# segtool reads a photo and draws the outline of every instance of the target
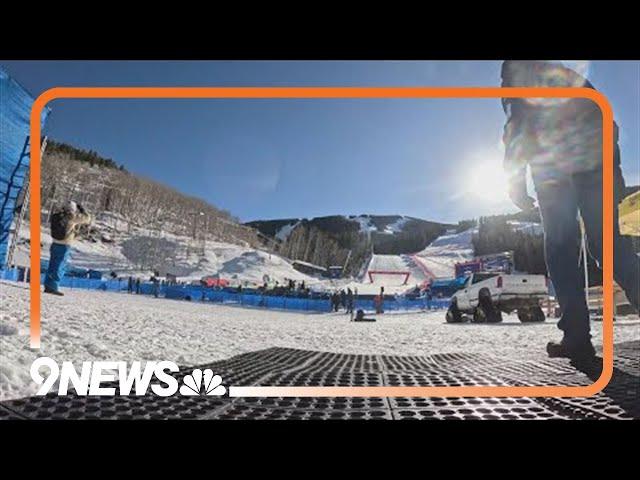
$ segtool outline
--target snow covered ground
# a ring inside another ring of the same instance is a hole
[[[294,269],[290,261],[278,255],[246,246],[207,240],[203,253],[202,244],[191,246],[189,255],[180,254],[174,271],[181,279],[189,281],[216,274],[230,280],[232,284],[240,283],[253,285],[262,284],[268,276],[270,284],[276,281],[283,285],[288,280],[303,281],[314,290],[331,290],[345,288],[357,288],[360,294],[376,294],[383,285],[387,294],[399,294],[427,279],[430,271],[436,276],[453,276],[453,263],[474,256],[471,241],[472,230],[461,234],[441,236],[413,259],[407,255],[374,255],[366,270],[410,272],[410,278],[404,286],[404,276],[376,275],[372,284],[367,273],[360,279],[343,279],[335,280],[321,279],[301,273]],[[123,229],[111,243],[77,240],[72,247],[71,264],[77,267],[95,269],[107,272],[114,271],[120,275],[139,275],[147,278],[153,272],[139,269],[123,252],[123,244],[137,236],[157,237],[158,233],[135,227],[130,233]],[[16,257],[18,264],[28,265],[29,248],[28,243],[29,233],[28,224],[23,226],[21,233],[21,242],[18,247]],[[41,232],[41,258],[48,259],[51,238],[46,227]],[[164,233],[161,237],[183,248],[192,241],[188,238]],[[393,230],[401,227],[408,217],[403,217],[388,227]],[[368,217],[356,217],[370,226]]]
[[[316,278],[304,274],[294,269],[290,261],[280,256],[244,245],[213,241],[207,241],[203,252],[202,243],[191,245],[189,255],[184,252],[185,246],[191,242],[190,238],[163,233],[162,238],[173,243],[181,250],[176,254],[178,258],[174,271],[182,280],[199,280],[204,276],[219,274],[223,278],[230,279],[232,283],[264,284],[265,275],[269,277],[270,283],[277,281],[282,284],[288,280],[305,281],[308,286],[319,282]],[[139,275],[147,278],[153,272],[141,269],[123,254],[123,244],[127,241],[142,236],[158,237],[158,233],[136,228],[132,233],[120,233],[113,243],[93,242],[82,239],[75,241],[72,246],[71,265],[81,268],[95,269],[105,272],[114,271],[120,275]],[[21,229],[21,241],[18,246],[16,256],[17,264],[29,265],[29,229],[28,224]],[[41,234],[41,259],[48,259],[50,245],[52,240],[47,228],[43,228]]]
[[[268,278],[269,283],[278,282],[284,285],[288,280],[303,281],[314,290],[325,291],[346,288],[358,289],[359,294],[377,294],[383,285],[387,294],[400,294],[432,277],[454,277],[454,264],[474,257],[472,238],[477,229],[473,228],[460,233],[440,236],[422,251],[412,255],[373,255],[362,278],[333,280],[316,278],[299,272],[293,268],[292,262],[278,255],[244,245],[212,241],[207,241],[203,252],[202,245],[191,245],[191,238],[163,233],[162,238],[174,243],[184,250],[186,245],[190,245],[189,254],[180,253],[174,272],[182,279],[189,281],[216,274],[231,281],[231,284],[260,285]],[[112,243],[94,242],[83,240],[76,241],[72,248],[72,265],[83,268],[97,269],[106,272],[115,271],[120,275],[137,275],[148,277],[153,273],[136,267],[123,253],[123,244],[137,236],[157,237],[159,233],[136,227],[129,233],[123,228]],[[21,235],[22,240],[17,250],[18,264],[28,264],[28,225],[24,225]],[[368,271],[394,271],[411,273],[408,282],[404,285],[404,275],[375,275],[373,284],[368,275]],[[42,245],[41,254],[43,259],[47,259],[51,240],[48,230],[44,227],[41,236]],[[524,222],[512,222],[514,229],[538,234],[539,225]],[[366,216],[350,218],[359,222],[365,231],[376,228]],[[401,217],[387,228],[390,233],[402,228],[408,217]],[[292,223],[282,228],[280,233],[285,237],[296,224]]]
[[[541,324],[522,324],[512,316],[505,316],[505,323],[496,325],[445,324],[444,312],[384,314],[374,323],[352,323],[344,313],[313,314],[260,310],[195,302],[177,301],[117,293],[66,289],[64,297],[42,296],[42,348],[38,351],[29,349],[29,291],[26,285],[0,281],[0,400],[30,396],[36,391],[28,373],[31,364],[37,356],[48,356],[58,361],[71,361],[79,366],[81,361],[100,360],[170,360],[185,366],[209,362],[242,353],[276,346],[324,351],[359,354],[423,355],[450,352],[487,352],[507,357],[544,356],[544,346],[547,341],[559,337],[553,320]],[[615,342],[640,339],[640,322],[636,316],[616,322]],[[601,342],[601,325],[593,322],[594,342]]]
[[[471,228],[460,233],[445,235],[439,237],[423,250],[414,255],[414,259],[419,262],[430,272],[436,277],[455,277],[455,264],[472,259],[474,255],[474,251],[472,241],[473,235],[477,232],[477,228]]]

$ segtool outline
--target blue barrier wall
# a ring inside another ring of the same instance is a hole
[[[146,295],[153,295],[157,292],[158,296],[178,300],[205,301],[218,303],[270,309],[322,312],[331,312],[331,303],[329,299],[303,298],[261,295],[254,293],[236,293],[197,286],[171,285],[156,285],[149,282],[140,284],[140,293]],[[115,292],[126,292],[128,285],[127,279],[116,280],[112,279],[107,280],[70,277],[64,276],[60,283],[61,287],[76,289],[88,289]],[[385,299],[383,307],[385,311],[399,311],[445,309],[449,307],[450,299],[413,299],[397,298],[395,299]],[[0,270],[0,280],[23,281],[24,272],[19,269]],[[354,310],[375,311],[374,301],[367,299],[357,299],[354,306]],[[44,283],[45,274],[41,274],[41,284]]]
[[[6,270],[0,270],[0,280],[4,280],[15,281],[13,282],[19,281],[19,273],[20,273],[18,269],[10,269]]]
[[[243,306],[304,311],[309,311],[326,312],[330,311],[330,301],[326,299],[300,298],[291,297],[271,296],[256,294],[234,293],[194,286],[170,286],[166,288],[165,297],[173,299],[199,301],[209,301],[217,303],[234,304]]]
[[[194,286],[168,286],[165,292],[166,298],[181,300],[202,301],[209,301],[219,303],[267,308],[306,311],[327,312],[331,311],[331,303],[329,299],[298,298],[252,294],[234,293]],[[397,299],[386,299],[383,306],[385,311],[397,311],[438,309],[449,308],[449,299],[409,299],[399,298]],[[375,311],[374,300],[357,299],[355,303],[355,310],[361,309],[368,311]]]
[[[30,117],[31,109],[34,99],[0,67],[0,268],[4,267],[7,258],[10,229],[13,221],[16,202],[29,171],[29,155],[28,141],[30,130]],[[43,125],[49,110],[44,108],[41,120]]]

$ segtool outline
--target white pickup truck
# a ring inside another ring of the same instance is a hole
[[[541,322],[545,320],[545,316],[539,302],[548,296],[548,288],[545,275],[508,274],[496,272],[478,272],[471,275],[466,281],[463,287],[452,296],[451,304],[446,315],[446,321],[450,323],[460,323],[469,321],[469,317],[464,314],[471,314],[473,322],[481,323],[502,322],[502,312],[510,313],[516,309],[520,322]]]

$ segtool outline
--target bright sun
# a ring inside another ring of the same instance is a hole
[[[500,163],[496,162],[487,162],[478,164],[470,170],[470,176],[467,184],[468,192],[478,198],[488,203],[500,203],[504,201],[508,201],[508,188],[506,175]]]

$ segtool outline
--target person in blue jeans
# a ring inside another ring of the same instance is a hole
[[[86,212],[82,206],[70,201],[62,208],[54,212],[51,216],[51,229],[52,243],[50,249],[50,255],[48,268],[45,277],[44,287],[44,292],[47,293],[60,296],[64,295],[59,289],[59,284],[63,276],[70,256],[71,246],[77,232],[78,226],[91,224],[91,216]]]
[[[515,205],[524,210],[535,208],[534,200],[528,195],[526,181],[526,168],[529,164],[535,188],[544,231],[545,258],[549,275],[554,285],[561,312],[558,326],[563,332],[562,341],[547,344],[547,352],[550,357],[564,357],[576,360],[588,360],[596,355],[591,341],[589,313],[586,302],[583,274],[579,264],[581,232],[578,215],[582,218],[586,234],[589,253],[601,266],[602,258],[603,171],[602,158],[602,115],[597,105],[589,99],[512,99],[504,98],[503,105],[507,118],[504,133],[505,155],[504,164],[509,180],[509,194]],[[618,205],[625,193],[625,184],[620,165],[620,153],[618,143],[618,127],[614,122],[614,190],[615,194],[614,217],[614,278],[625,292],[632,306],[638,311],[640,292],[640,258],[635,254],[630,239],[620,234],[618,220]],[[548,87],[552,86],[595,88],[584,77],[559,62],[539,61],[504,61],[502,69],[502,87]]]

